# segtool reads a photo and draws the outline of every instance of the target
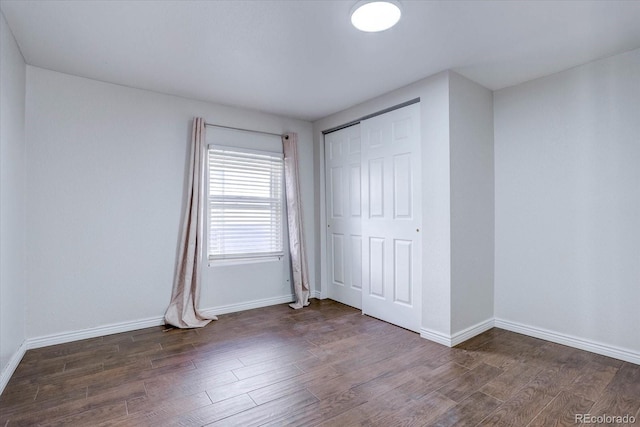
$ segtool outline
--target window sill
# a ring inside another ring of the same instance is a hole
[[[218,267],[240,265],[270,262],[274,262],[282,260],[284,256],[280,255],[281,256],[275,256],[252,258],[223,259],[219,260],[208,260],[208,267]]]

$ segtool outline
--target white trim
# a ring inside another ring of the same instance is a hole
[[[201,313],[207,315],[215,315],[232,313],[242,311],[274,305],[294,302],[296,297],[292,294],[245,302],[214,307],[199,310]]]
[[[27,339],[27,349],[32,349],[81,340],[136,330],[156,326],[164,325],[164,317],[152,317],[149,318],[100,326],[76,331],[71,331],[33,338]]]
[[[448,347],[452,347],[452,343],[451,336],[430,329],[424,328],[420,328],[420,337],[437,343]]]
[[[132,331],[145,328],[164,325],[164,316],[160,316],[113,324],[75,331],[66,332],[33,338],[26,340],[26,349],[33,349],[91,338]],[[206,315],[210,315],[223,314],[263,307],[267,306],[292,302],[295,298],[292,294],[278,297],[264,299],[241,303],[215,307],[199,310]]]
[[[276,255],[262,256],[258,256],[246,258],[229,258],[211,259],[207,259],[207,267],[214,268],[218,267],[250,264],[281,261],[285,254],[284,252]]]
[[[326,296],[323,296],[323,295],[320,291],[316,290],[312,290],[310,293],[310,298],[325,299],[326,299]]]
[[[640,365],[640,353],[636,351],[601,343],[594,341],[548,330],[502,319],[495,318],[495,327],[514,332],[564,345],[629,362]]]
[[[239,153],[245,153],[261,155],[265,156],[274,157],[283,160],[284,156],[283,150],[278,151],[260,150],[252,149],[238,146],[228,145],[212,144],[208,144],[206,149],[212,149],[220,151]],[[279,143],[283,137],[280,135],[274,135],[272,136],[277,139]]]
[[[451,342],[452,340],[452,346],[455,346],[493,328],[494,326],[494,320],[495,319],[491,318],[476,324],[452,335]]]
[[[420,328],[420,335],[421,337],[449,347],[453,347],[494,327],[494,319],[490,318],[451,335],[446,334],[425,328]]]
[[[324,299],[328,298],[328,279],[327,248],[326,238],[327,234],[326,197],[326,185],[325,169],[326,165],[325,158],[325,135],[319,131],[318,159],[319,159],[319,179],[317,188],[319,189],[319,210],[315,210],[319,217],[320,230],[318,234],[320,246],[319,256],[315,259],[319,259],[319,274],[320,284],[319,299]],[[314,138],[314,148],[315,146],[315,136]]]
[[[26,339],[18,348],[2,371],[0,378],[0,395],[1,395],[11,378],[27,350],[27,344]]]

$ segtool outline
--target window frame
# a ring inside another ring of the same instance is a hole
[[[253,149],[235,146],[227,146],[219,144],[208,144],[206,148],[205,163],[205,176],[204,197],[205,201],[204,205],[206,222],[205,226],[206,258],[209,266],[214,266],[230,264],[243,264],[281,260],[285,256],[286,234],[287,220],[284,171],[284,154],[281,152]],[[279,251],[261,252],[234,254],[213,255],[211,249],[211,236],[212,216],[210,188],[211,180],[211,174],[210,157],[214,149],[245,154],[253,154],[267,156],[279,159],[281,167],[280,174],[280,198],[279,203],[280,207],[279,242]]]

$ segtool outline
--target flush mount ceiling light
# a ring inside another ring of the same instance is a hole
[[[351,15],[351,21],[356,29],[366,32],[378,32],[386,30],[394,26],[400,20],[401,14],[400,4],[396,1],[390,0],[383,1],[369,0],[360,1],[353,7]]]

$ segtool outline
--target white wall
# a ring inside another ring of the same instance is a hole
[[[324,260],[326,247],[325,242],[326,215],[323,197],[324,189],[324,173],[322,163],[324,156],[324,142],[322,131],[332,128],[418,97],[420,98],[421,120],[421,159],[422,167],[423,257],[422,262],[423,274],[423,304],[422,328],[448,336],[451,331],[450,318],[451,314],[450,287],[451,283],[450,258],[449,123],[449,72],[443,72],[387,94],[325,118],[314,123],[314,147],[316,151],[316,215],[321,219],[316,230],[317,252],[316,264],[320,266],[315,280],[326,289],[327,277]]]
[[[25,108],[25,63],[3,15],[0,11],[0,236],[0,393],[16,366],[21,355],[19,350],[26,339],[25,316],[26,289],[25,210]]]
[[[635,50],[494,93],[495,143],[495,214],[496,218],[495,311],[497,318],[531,327],[640,353],[640,225],[640,50]]]
[[[492,319],[494,314],[494,164],[493,137],[493,100],[491,91],[451,71],[450,76],[450,99],[449,103],[451,184],[451,301],[452,308],[451,333],[455,334],[478,324]]]
[[[27,66],[26,131],[28,171],[27,196],[28,298],[27,333],[30,338],[162,317],[169,301],[175,265],[184,194],[185,178],[192,117],[200,116],[214,123],[280,133],[286,131],[299,132],[305,228],[311,246],[310,255],[313,262],[312,128],[310,123],[99,82]],[[240,308],[256,299],[283,297],[281,293],[267,295],[262,291],[263,275],[257,264],[245,268],[246,275],[255,287],[248,294],[235,283],[204,282],[200,306],[205,309],[234,304]]]

